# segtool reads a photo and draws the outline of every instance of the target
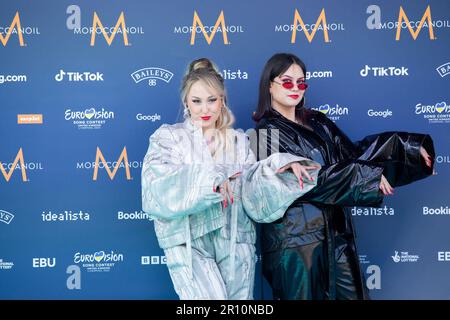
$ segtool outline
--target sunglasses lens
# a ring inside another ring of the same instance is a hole
[[[292,89],[294,86],[295,85],[291,82],[283,82],[282,86],[287,89]]]
[[[308,87],[309,86],[305,83],[302,83],[298,84],[299,91],[300,90],[306,90]]]

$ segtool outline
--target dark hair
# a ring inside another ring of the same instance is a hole
[[[296,64],[300,67],[305,75],[306,77],[306,66],[298,57],[293,54],[287,53],[277,53],[270,58],[266,63],[262,72],[259,85],[259,95],[257,109],[252,116],[255,121],[259,121],[265,116],[269,115],[273,110],[271,103],[270,86],[271,82],[278,76],[279,76],[288,70],[291,65]],[[298,115],[300,108],[303,107],[305,98],[303,97],[302,99],[296,107],[296,115]]]

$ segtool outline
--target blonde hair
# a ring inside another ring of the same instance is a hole
[[[206,85],[218,91],[222,99],[223,105],[221,108],[220,114],[215,124],[215,131],[213,136],[215,140],[215,147],[212,153],[213,159],[218,160],[221,158],[225,159],[225,154],[227,153],[234,152],[234,140],[235,138],[231,130],[235,120],[234,116],[227,105],[227,96],[223,78],[216,67],[213,62],[206,58],[201,58],[191,62],[183,79],[181,90],[181,99],[185,107],[185,118],[189,117],[189,113],[187,112],[187,96],[193,84],[198,81],[202,81]]]

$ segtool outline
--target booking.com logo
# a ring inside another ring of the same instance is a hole
[[[68,81],[80,82],[87,81],[104,81],[103,77],[103,73],[98,72],[92,73],[94,72],[65,72],[65,71],[61,69],[59,73],[55,75],[55,80],[59,82],[63,81],[66,75],[68,79]]]
[[[2,84],[6,82],[26,82],[27,80],[27,76],[25,75],[0,75],[0,84]]]

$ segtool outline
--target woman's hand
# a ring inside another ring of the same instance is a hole
[[[218,189],[220,194],[222,195],[224,199],[223,202],[223,208],[227,208],[228,204],[227,198],[230,198],[231,202],[232,205],[234,201],[234,199],[233,192],[230,185],[229,181],[236,178],[241,175],[241,172],[238,172],[232,176],[220,185]],[[214,188],[214,192],[217,192],[216,188],[215,190]]]
[[[394,190],[389,183],[386,178],[385,178],[383,174],[381,177],[381,180],[379,188],[385,196],[386,195],[391,195],[395,194],[393,192]]]
[[[310,180],[310,181],[314,181],[314,180],[310,175],[307,170],[311,170],[318,169],[321,167],[315,166],[304,166],[302,165],[298,162],[293,162],[286,165],[278,170],[277,173],[282,173],[289,169],[292,171],[299,181],[300,189],[303,189],[303,182],[302,177],[304,177]]]
[[[426,165],[430,168],[431,168],[432,164],[432,159],[431,157],[425,149],[426,148],[420,147],[420,153],[424,160]]]

